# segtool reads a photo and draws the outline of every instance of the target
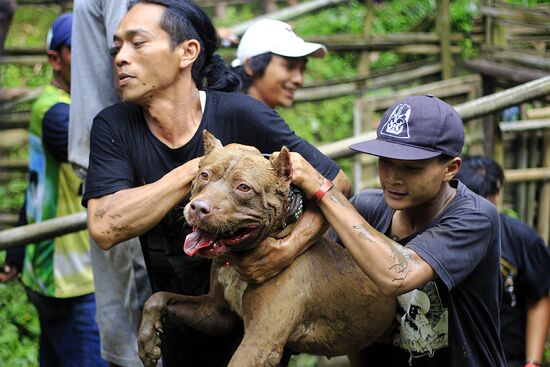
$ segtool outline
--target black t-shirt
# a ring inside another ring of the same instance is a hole
[[[547,295],[550,289],[550,253],[543,240],[536,231],[520,221],[501,213],[501,241],[502,247],[501,272],[504,286],[503,299],[501,307],[501,337],[507,360],[525,360],[526,319],[528,306],[528,301],[536,301]]]
[[[208,91],[202,120],[194,136],[182,147],[171,149],[155,137],[147,127],[141,106],[130,103],[119,103],[105,109],[97,115],[92,126],[90,144],[90,160],[83,200],[84,206],[90,198],[97,198],[122,190],[155,182],[171,170],[204,153],[202,131],[206,129],[221,140],[222,144],[237,143],[255,146],[263,153],[278,151],[284,146],[299,153],[329,179],[334,179],[339,171],[338,166],[314,147],[296,135],[275,111],[255,99],[243,94]],[[182,250],[185,237],[190,231],[183,217],[184,199],[163,220],[140,238],[146,257],[150,277],[154,291],[163,290],[194,295],[204,293],[208,283],[209,261],[196,257],[187,257]]]
[[[504,356],[499,337],[499,309],[501,290],[499,271],[500,247],[498,214],[494,206],[468,189],[461,183],[455,180],[450,183],[458,190],[452,201],[434,221],[423,230],[399,241],[403,245],[413,250],[433,268],[438,278],[417,289],[398,297],[398,310],[395,320],[391,346],[376,344],[367,353],[375,366],[381,365],[402,366],[505,366]],[[364,218],[377,230],[389,236],[394,210],[385,205],[382,190],[366,190],[352,198],[353,205]]]

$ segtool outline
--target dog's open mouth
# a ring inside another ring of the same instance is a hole
[[[215,235],[211,233],[203,231],[197,228],[193,228],[193,232],[187,235],[183,248],[185,253],[189,256],[193,256],[198,253],[199,256],[204,257],[213,257],[218,256],[229,251],[230,247],[238,245],[255,236],[258,229],[258,225],[251,225],[249,226],[245,226],[230,234],[224,235]]]

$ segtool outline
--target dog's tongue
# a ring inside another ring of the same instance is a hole
[[[196,230],[188,235],[186,237],[183,248],[184,252],[189,256],[193,256],[201,249],[209,246],[213,244],[214,240],[214,236],[212,234],[204,232],[200,230]]]

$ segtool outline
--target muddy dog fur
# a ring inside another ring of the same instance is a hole
[[[276,160],[265,159],[260,153],[237,146],[223,147],[215,137],[204,131],[205,155],[200,162],[198,175],[193,183],[190,202],[184,209],[185,218],[195,231],[187,237],[184,249],[187,254],[213,258],[209,294],[202,296],[187,296],[163,292],[154,293],[145,304],[139,335],[139,355],[145,366],[154,366],[161,355],[160,335],[164,321],[188,326],[210,335],[225,335],[244,325],[244,337],[228,366],[237,367],[278,366],[285,346],[291,351],[330,356],[352,354],[373,342],[387,330],[395,313],[395,299],[383,295],[372,281],[361,271],[345,248],[324,238],[307,250],[277,276],[260,285],[245,282],[231,266],[227,266],[225,254],[229,251],[245,251],[256,246],[267,236],[278,236],[283,229],[292,172],[288,150],[284,147]]]

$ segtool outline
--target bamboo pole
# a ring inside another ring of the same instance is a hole
[[[0,232],[0,250],[4,250],[10,247],[31,243],[46,239],[81,230],[86,229],[87,225],[86,220],[86,212],[85,211],[70,215],[47,220],[39,223],[35,223],[6,230]]]
[[[436,26],[440,41],[440,53],[442,68],[442,79],[448,79],[452,78],[452,64],[451,41],[450,16],[449,0],[439,0],[437,3],[437,9]]]
[[[330,98],[335,98],[348,95],[365,93],[367,91],[371,92],[375,89],[398,85],[403,83],[410,82],[425,77],[436,74],[441,71],[441,65],[438,63],[425,65],[412,70],[398,72],[391,74],[368,78],[364,76],[354,81],[345,82],[338,84],[321,85],[313,87],[308,87],[300,89],[296,92],[295,99],[295,103],[314,101]]]
[[[522,134],[518,137],[516,145],[517,155],[517,160],[514,165],[520,169],[526,169],[528,166],[528,156],[527,152],[528,148],[527,139],[527,134]],[[515,208],[519,214],[520,218],[525,222],[526,216],[526,182],[520,182],[516,185]]]
[[[455,108],[461,116],[463,120],[469,120],[473,118],[483,116],[493,112],[501,110],[507,107],[515,105],[543,96],[550,94],[550,75],[542,78],[529,82],[489,95],[455,106]]]
[[[510,183],[522,182],[535,181],[550,181],[550,167],[540,167],[538,168],[510,169],[505,170],[505,182]]]
[[[540,193],[538,212],[538,218],[537,229],[539,233],[548,245],[550,241],[550,180],[547,179],[543,184]],[[545,169],[550,170],[550,130],[545,130],[543,136],[543,165]],[[550,175],[546,177],[550,177]]]
[[[504,133],[522,132],[533,131],[537,131],[542,129],[546,129],[550,128],[550,119],[542,119],[538,120],[524,120],[505,122],[501,122],[499,125],[500,130]]]
[[[526,186],[526,202],[525,211],[526,209],[525,223],[532,227],[536,227],[535,217],[536,215],[538,204],[536,199],[537,193],[537,187],[539,186],[537,182],[528,182]],[[534,132],[530,132],[524,135],[528,135],[528,168],[538,167],[537,166],[540,158],[540,154],[538,146],[538,135]]]

